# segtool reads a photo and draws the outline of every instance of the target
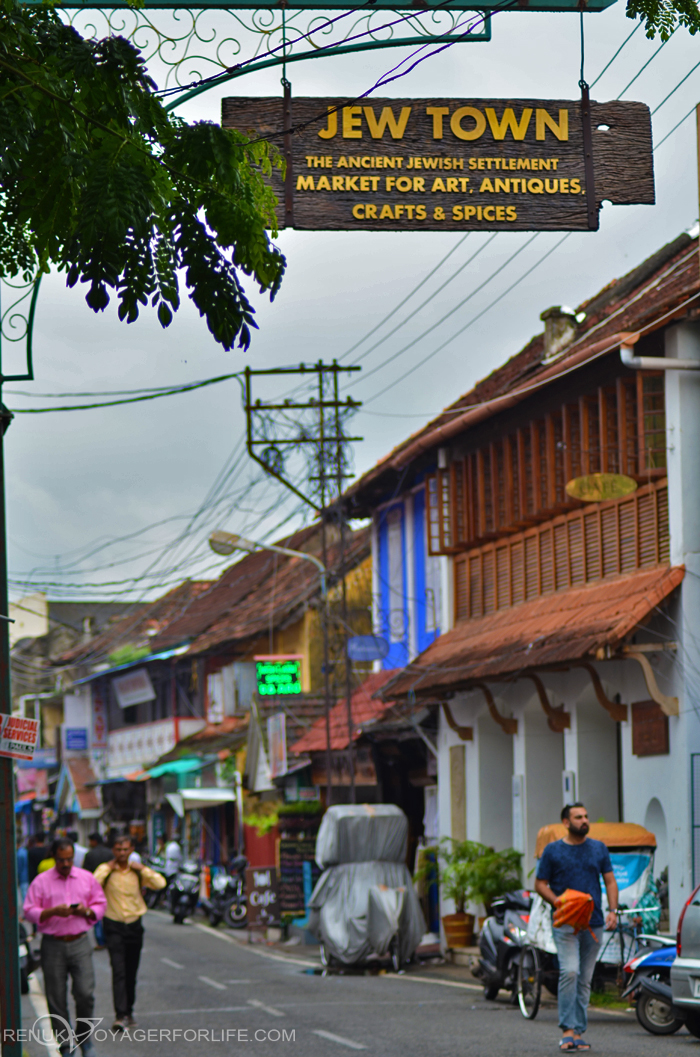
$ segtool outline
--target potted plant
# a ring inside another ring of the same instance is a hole
[[[466,906],[471,897],[473,871],[474,865],[486,849],[479,842],[467,841],[458,841],[452,838],[446,838],[441,842],[440,855],[440,882],[443,895],[453,900],[455,905],[455,910],[453,914],[444,915],[442,919],[447,944],[449,948],[470,946],[473,941],[474,915],[466,913]]]
[[[468,895],[470,901],[483,904],[488,915],[493,899],[510,890],[520,888],[522,884],[521,875],[521,866],[522,854],[512,848],[497,852],[490,848],[484,848],[483,853],[470,864],[470,884]]]

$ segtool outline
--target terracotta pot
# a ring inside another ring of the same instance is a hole
[[[474,915],[463,913],[454,914],[443,916],[442,920],[445,933],[446,941],[448,948],[465,947],[471,946],[473,941]]]
[[[482,931],[484,924],[487,919],[487,915],[482,916],[478,916],[476,920],[477,920],[477,930],[479,934]]]

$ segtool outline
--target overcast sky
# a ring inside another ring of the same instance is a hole
[[[17,415],[6,437],[8,518],[13,598],[27,592],[18,581],[93,585],[116,581],[114,588],[48,589],[53,597],[149,598],[184,575],[213,575],[221,566],[208,551],[205,538],[214,526],[261,535],[288,518],[287,528],[301,523],[302,515],[275,482],[257,484],[242,447],[244,421],[238,383],[233,380],[192,393],[124,407],[40,415]],[[355,471],[361,472],[541,331],[540,312],[553,304],[577,305],[697,221],[698,207],[695,124],[693,115],[655,153],[657,206],[604,207],[599,233],[574,233],[506,297],[421,366],[414,368],[507,289],[563,238],[561,233],[542,233],[528,247],[529,233],[503,233],[393,336],[388,333],[457,271],[490,236],[472,233],[409,302],[344,361],[363,363],[349,390],[366,404],[353,423],[365,440],[354,447]],[[461,233],[320,233],[283,231],[278,241],[288,259],[288,272],[274,304],[252,292],[260,328],[248,353],[221,351],[188,301],[166,332],[148,315],[131,325],[119,323],[113,305],[98,318],[86,307],[83,290],[67,290],[60,275],[43,281],[34,338],[36,382],[7,386],[33,393],[96,392],[178,384],[251,367],[267,367],[345,356],[460,242]],[[393,96],[578,98],[579,15],[517,13],[494,17],[492,42],[456,45],[379,93]],[[406,53],[390,50],[289,66],[295,95],[359,95]],[[656,108],[700,59],[698,40],[680,29],[623,96]],[[586,78],[592,83],[634,27],[620,1],[603,13],[586,15]],[[223,95],[278,95],[280,70],[250,75],[197,98],[179,110],[186,119],[218,120]],[[591,97],[601,101],[616,98],[659,47],[639,30],[595,87]],[[700,97],[700,67],[653,116],[654,140],[657,144]],[[438,321],[480,285],[521,246],[523,252],[442,324]],[[13,395],[5,399],[13,409],[61,402]],[[365,381],[364,376],[425,331],[427,335]],[[204,14],[211,27],[230,35],[224,16]],[[241,33],[243,58],[252,51],[253,37]],[[165,69],[154,62],[153,75],[163,85]],[[18,366],[4,347],[5,369]],[[134,534],[133,540],[106,546],[110,540]],[[199,43],[200,54],[215,45]]]

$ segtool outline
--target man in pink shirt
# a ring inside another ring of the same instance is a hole
[[[71,1049],[70,1020],[67,996],[68,975],[72,976],[72,990],[76,1008],[76,1035],[84,1057],[95,1057],[94,1045],[91,1040],[92,1027],[88,1024],[81,1028],[80,1022],[93,1017],[95,980],[88,931],[105,913],[106,899],[103,889],[90,872],[74,866],[74,847],[70,840],[62,838],[55,841],[51,852],[57,865],[36,877],[29,886],[23,909],[24,919],[35,924],[42,935],[41,960],[47,1004],[52,1020],[52,1028],[61,1052],[67,1054]]]

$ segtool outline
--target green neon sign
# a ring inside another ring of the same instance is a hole
[[[288,696],[301,694],[301,658],[293,657],[272,657],[256,659],[256,671],[257,691],[260,696]]]

